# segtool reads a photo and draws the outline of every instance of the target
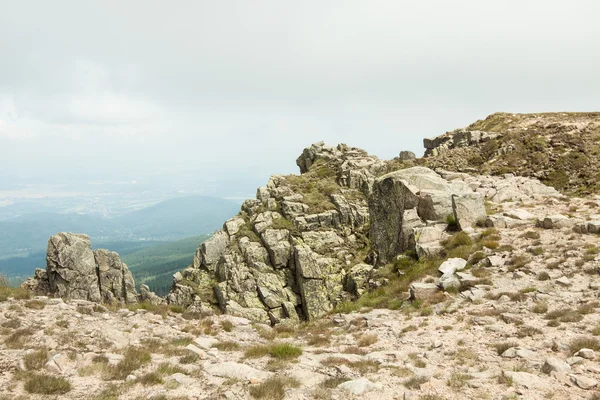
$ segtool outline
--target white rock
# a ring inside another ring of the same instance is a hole
[[[465,268],[467,261],[461,258],[450,258],[443,262],[438,269],[444,275],[448,274],[450,275]]]
[[[210,337],[201,336],[194,339],[194,344],[198,346],[199,348],[207,350],[211,349],[217,342],[214,338]]]
[[[178,383],[185,386],[186,385],[190,385],[195,383],[194,379],[182,373],[175,373],[170,376],[169,379]]]
[[[598,385],[598,381],[594,379],[579,375],[570,375],[571,379],[573,383],[574,383],[579,387],[586,390],[590,389],[597,386]]]
[[[186,346],[186,349],[200,356],[200,358],[203,358],[204,356],[204,351],[192,344],[190,344]]]
[[[503,374],[512,380],[516,384],[524,387],[528,389],[547,389],[547,383],[541,378],[536,375],[529,373],[525,372],[503,371]]]
[[[569,286],[571,285],[571,281],[565,276],[562,277],[556,280],[556,282],[564,286]]]
[[[348,381],[338,385],[338,388],[346,390],[356,395],[361,395],[367,392],[373,391],[374,390],[378,390],[382,389],[382,385],[373,383],[369,380],[364,378],[359,378],[359,379]]]
[[[591,360],[595,358],[595,354],[594,350],[585,348],[581,349],[574,355],[590,360]]]
[[[504,211],[504,215],[518,220],[529,220],[536,219],[537,217],[528,211],[523,209],[514,209],[516,210],[512,210],[505,212]]]

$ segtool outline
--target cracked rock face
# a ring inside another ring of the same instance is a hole
[[[96,264],[89,237],[82,234],[60,233],[49,238],[47,254],[47,272],[50,291],[62,298],[87,300],[100,303],[101,297],[96,270]]]

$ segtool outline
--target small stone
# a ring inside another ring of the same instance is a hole
[[[135,375],[131,374],[127,376],[125,380],[127,382],[131,382],[137,380],[137,377]]]
[[[565,373],[571,370],[571,368],[569,364],[563,361],[553,357],[547,357],[542,368],[542,372],[549,374],[553,371],[561,372]]]
[[[598,381],[594,379],[579,375],[571,375],[571,380],[579,387],[585,390],[588,390],[598,385]]]
[[[361,395],[367,392],[380,389],[383,387],[379,384],[372,383],[370,380],[363,378],[359,378],[359,379],[348,381],[338,385],[338,388],[346,390],[356,395]]]
[[[450,258],[442,263],[438,269],[442,274],[447,275],[445,274],[451,275],[459,271],[464,269],[467,263],[467,261],[461,258]]]
[[[585,359],[592,360],[595,358],[595,354],[594,350],[585,348],[581,349],[574,355],[581,357]]]
[[[564,286],[569,286],[571,285],[571,281],[565,276],[562,277],[556,280],[556,282]]]
[[[190,344],[186,346],[186,349],[200,356],[200,358],[203,358],[204,356],[204,351],[192,344]]]

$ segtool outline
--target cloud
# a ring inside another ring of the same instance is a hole
[[[595,109],[600,88],[600,53],[591,50],[600,47],[600,24],[596,24],[600,3],[589,0],[570,2],[532,0],[495,4],[473,0],[413,2],[392,0],[303,1],[292,4],[266,0],[217,2],[184,0],[173,3],[150,0],[83,2],[75,0],[0,2],[0,55],[0,169],[29,169],[44,174],[50,164],[68,168],[70,162],[92,170],[105,165],[89,152],[105,154],[114,170],[197,169],[219,176],[256,172],[262,174],[297,171],[294,160],[304,147],[318,140],[359,146],[384,158],[392,158],[402,149],[422,152],[422,138],[464,126],[495,111],[524,112]]]

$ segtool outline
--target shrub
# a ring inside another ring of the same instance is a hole
[[[410,389],[416,389],[416,390],[420,389],[420,386],[428,381],[428,378],[423,376],[415,376],[403,382],[404,386]]]
[[[584,348],[589,349],[596,351],[600,351],[600,341],[593,337],[581,337],[574,339],[570,342],[569,347],[571,354],[573,354]]]
[[[287,359],[296,358],[302,355],[302,349],[296,346],[286,343],[281,344],[277,344],[272,346],[269,353],[272,357],[280,359]]]
[[[505,351],[509,349],[509,348],[518,347],[518,343],[514,342],[500,342],[502,343],[497,343],[492,345],[496,351],[498,355],[502,355]]]
[[[110,379],[113,380],[123,380],[134,371],[144,365],[151,361],[151,355],[147,350],[137,347],[128,347],[122,360],[111,370]]]
[[[550,275],[547,272],[543,271],[537,275],[537,279],[541,281],[546,281],[550,279]]]
[[[35,374],[28,378],[24,385],[24,389],[29,393],[35,394],[54,395],[64,394],[68,392],[72,389],[70,382],[62,377],[53,376],[41,374]]]
[[[221,322],[221,326],[225,332],[231,332],[232,331],[234,326],[232,322],[228,320],[224,320]]]
[[[38,370],[42,368],[45,364],[48,358],[48,353],[47,349],[40,349],[25,355],[23,359],[25,365],[28,370]]]

